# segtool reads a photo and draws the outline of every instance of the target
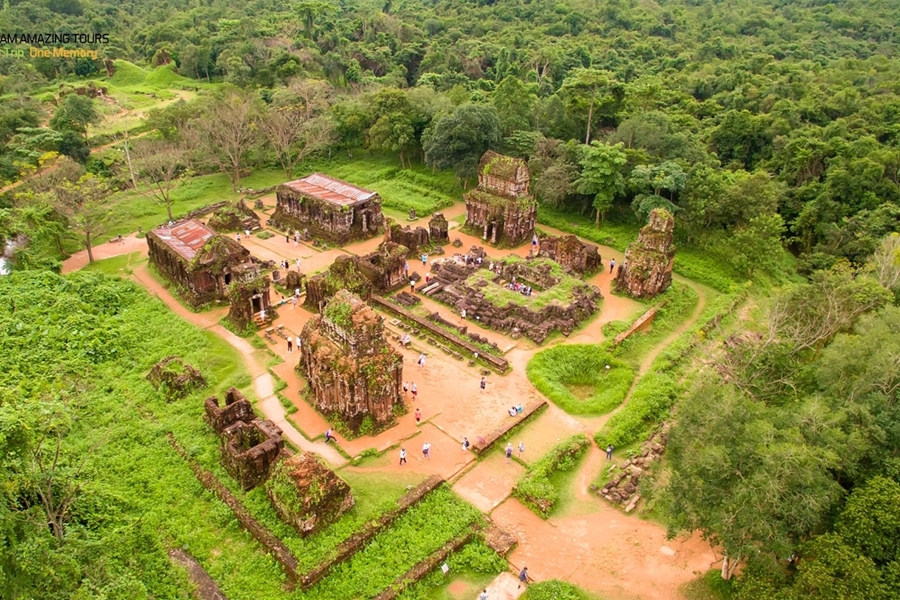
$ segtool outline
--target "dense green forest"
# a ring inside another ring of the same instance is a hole
[[[160,205],[159,219],[176,217],[177,193],[205,174],[220,173],[236,193],[254,171],[275,170],[281,181],[338,158],[387,155],[399,170],[448,196],[448,178],[468,187],[482,152],[490,148],[527,159],[542,217],[600,243],[632,234],[654,207],[665,207],[675,214],[679,257],[708,257],[697,279],[726,294],[752,280],[754,293],[726,342],[705,360],[715,368],[691,381],[672,431],[669,486],[663,503],[672,531],[699,529],[721,547],[741,576],[720,588],[721,597],[875,599],[900,597],[900,415],[897,410],[900,325],[900,3],[883,0],[629,0],[328,1],[7,0],[0,11],[0,33],[76,32],[109,34],[96,59],[25,58],[0,53],[0,182],[22,184],[0,195],[0,241],[19,239],[13,269],[52,269],[79,244],[91,247],[123,204],[116,194],[139,190]],[[111,467],[92,459],[79,468],[75,455],[94,450],[96,434],[83,435],[86,422],[104,422],[100,413],[75,420],[76,407],[113,411],[118,377],[147,367],[119,314],[163,320],[161,309],[137,310],[134,290],[102,279],[62,279],[45,272],[7,281],[0,321],[4,366],[0,384],[0,445],[5,449],[0,568],[7,590],[44,597],[47,589],[117,597],[132,584],[159,598],[184,587],[166,568],[153,531],[163,515],[133,522],[134,509],[167,500],[155,487],[139,500],[112,484],[118,473],[91,473],[96,499],[72,504],[68,551],[54,529],[41,529],[40,485],[46,475],[30,463],[60,431],[71,441],[64,475]],[[149,460],[163,455],[144,426],[135,433],[113,429],[110,435]],[[212,509],[203,504],[175,522],[186,530]],[[172,489],[195,484],[181,465],[169,473]],[[91,84],[108,88],[107,99],[72,93]],[[42,384],[35,365],[60,363],[55,376]],[[132,123],[128,102],[152,107]],[[116,549],[149,548],[146,561]],[[173,423],[178,415],[158,402],[152,406]],[[208,542],[179,530],[175,541]],[[71,373],[88,374],[100,383],[66,379]],[[200,340],[191,338],[186,353],[199,353]],[[118,413],[138,402],[128,393]],[[160,322],[160,335],[176,336]]]
[[[535,191],[544,204],[616,220],[639,220],[657,205],[676,210],[679,236],[686,242],[725,256],[744,274],[779,268],[779,239],[801,258],[801,271],[830,266],[838,257],[861,263],[883,235],[897,227],[900,176],[898,70],[895,24],[900,18],[900,6],[886,1],[836,2],[465,2],[340,3],[318,2],[125,2],[50,0],[43,2],[7,2],[0,15],[0,29],[8,33],[44,30],[107,33],[111,42],[97,45],[99,60],[1,58],[0,176],[12,181],[52,151],[89,163],[84,135],[97,116],[73,99],[57,105],[39,100],[59,79],[105,78],[104,61],[122,59],[152,65],[172,64],[186,80],[226,82],[248,91],[250,122],[271,112],[272,130],[297,129],[293,139],[271,135],[199,169],[231,171],[239,181],[241,168],[280,163],[289,174],[303,155],[361,146],[398,152],[400,164],[423,160],[437,168],[454,168],[463,180],[473,176],[476,157],[487,145],[531,159]],[[174,106],[147,125],[177,139],[202,109]],[[95,158],[89,169],[109,176],[109,165]],[[300,104],[303,114],[272,110]]]

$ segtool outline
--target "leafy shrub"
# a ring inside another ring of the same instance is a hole
[[[556,580],[550,580],[529,585],[527,591],[521,597],[522,600],[588,600],[590,597],[575,586],[567,582]]]
[[[630,323],[626,321],[615,320],[606,323],[602,326],[601,330],[605,337],[610,339],[625,331],[630,327]]]
[[[595,435],[594,439],[598,446],[603,448],[610,444],[616,447],[623,447],[646,436],[652,427],[665,416],[674,404],[679,390],[676,381],[669,375],[651,372],[642,378],[636,386],[628,403],[605,424]]]
[[[610,411],[622,402],[634,378],[634,370],[624,362],[611,356],[599,345],[573,345],[556,346],[538,353],[528,363],[526,372],[533,385],[559,407],[570,414],[603,414]],[[569,386],[583,386],[590,389],[590,395],[583,400],[575,396]]]
[[[257,237],[264,240],[272,238],[276,235],[275,234],[268,230],[261,230],[253,234]]]
[[[463,573],[486,574],[495,575],[508,570],[508,563],[480,539],[476,539],[451,554],[446,561],[449,567],[451,574],[456,575]],[[440,569],[436,568],[418,582],[403,591],[398,598],[402,600],[430,600],[434,598],[435,590],[447,586],[447,578]]]
[[[555,446],[545,455],[529,467],[523,477],[512,490],[513,495],[544,519],[549,515],[559,498],[559,491],[548,478],[555,472],[571,470],[590,445],[590,439],[584,434],[577,434]]]

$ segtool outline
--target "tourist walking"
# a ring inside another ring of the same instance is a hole
[[[407,463],[406,451],[403,447],[400,450],[400,458],[399,465],[403,465],[403,464]]]
[[[480,383],[480,387],[481,391],[484,391],[486,388],[486,378],[483,376],[481,379]]]
[[[421,259],[423,267],[427,264],[427,253],[423,253],[421,256]]]
[[[462,443],[462,450],[465,451],[469,449],[470,445],[470,443],[467,437],[464,437]]]
[[[299,232],[296,232],[295,230],[294,239],[294,244],[296,248],[299,244]]]
[[[466,318],[467,312],[465,308],[461,309],[461,320],[463,320],[463,322]]]
[[[416,407],[415,414],[415,419],[417,423],[420,423],[421,421],[421,412],[418,407],[417,409]]]
[[[523,583],[527,583],[528,575],[527,571],[527,567],[523,566],[523,567],[519,574],[519,584],[517,588],[517,589],[521,588],[521,587]]]
[[[236,236],[236,239],[239,243],[241,240],[241,234],[238,232]]]
[[[418,361],[418,365],[420,369],[424,367],[426,359],[424,352],[421,352]]]
[[[292,299],[292,308],[296,308],[296,307],[298,303],[298,297],[295,295]]]
[[[423,445],[422,450],[423,454],[423,458],[431,460],[430,459],[430,447],[431,447],[430,443],[426,441]]]
[[[611,444],[609,444],[606,449],[606,459],[611,461],[614,448]]]
[[[299,258],[297,258],[295,262],[297,270],[300,271],[301,265],[301,259]]]
[[[285,235],[286,243],[290,244],[290,238],[289,233],[286,233]]]
[[[403,382],[403,389],[404,395],[406,395],[409,389],[409,386],[407,382]]]
[[[615,265],[615,261],[616,260],[612,259],[610,261],[610,273],[613,274],[614,272]]]
[[[287,343],[288,353],[292,353],[293,351],[292,338],[290,337],[287,338]]]
[[[325,443],[327,443],[330,441],[336,442],[336,438],[333,436],[332,429],[330,428],[326,431],[325,436]]]
[[[507,443],[505,450],[506,462],[509,463],[513,452],[513,448],[511,443]]]
[[[411,384],[411,392],[415,401],[416,397],[417,399],[417,387],[416,385],[413,381]]]
[[[518,445],[518,450],[520,459],[522,459],[525,450],[525,446],[524,442],[519,441],[521,442]]]
[[[487,592],[486,587],[481,594],[479,596],[478,600],[489,600],[489,596]]]
[[[410,279],[410,293],[413,294],[415,293],[415,285],[416,283],[414,279]]]

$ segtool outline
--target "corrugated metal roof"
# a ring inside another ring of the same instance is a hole
[[[165,243],[186,260],[191,261],[208,240],[215,235],[215,232],[199,221],[193,219],[177,223],[171,227],[164,225],[156,228],[152,231]]]
[[[333,178],[320,173],[314,173],[304,178],[286,183],[284,185],[300,193],[334,204],[348,206],[371,199],[376,193]]]

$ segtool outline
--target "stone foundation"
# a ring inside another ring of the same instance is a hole
[[[596,246],[583,242],[573,235],[568,235],[559,237],[545,236],[539,237],[539,249],[538,256],[550,258],[571,272],[583,275],[593,273],[602,268],[602,259]]]

